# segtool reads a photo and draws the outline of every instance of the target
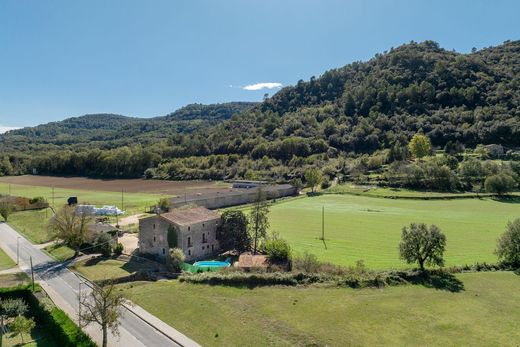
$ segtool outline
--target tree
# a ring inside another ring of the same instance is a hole
[[[503,195],[515,189],[516,183],[512,176],[502,173],[500,174],[492,175],[487,177],[484,183],[485,191],[491,193],[495,193],[499,195]]]
[[[24,342],[24,334],[30,334],[31,330],[35,327],[35,323],[33,319],[34,318],[27,318],[23,316],[19,315],[14,320],[10,325],[10,327],[13,332],[15,336],[20,335],[22,339],[22,344],[26,344]]]
[[[167,198],[161,198],[158,203],[158,207],[160,208],[162,212],[168,212],[171,208],[171,203],[169,199]]]
[[[167,266],[168,266],[170,271],[175,272],[181,272],[183,263],[184,263],[185,258],[184,254],[182,250],[178,248],[171,248],[169,252],[169,257],[167,262]]]
[[[14,209],[13,205],[7,202],[4,202],[0,203],[0,215],[5,221],[6,223],[8,220],[8,218]]]
[[[403,226],[402,233],[402,239],[400,245],[399,245],[400,257],[408,263],[418,263],[422,271],[424,271],[424,264],[443,266],[444,263],[443,254],[445,250],[446,242],[446,237],[436,225],[432,225],[428,228],[426,224],[422,223],[418,224],[412,223],[409,228]]]
[[[90,227],[93,222],[93,216],[89,213],[81,210],[77,210],[75,206],[65,206],[57,212],[50,220],[48,225],[49,231],[53,239],[60,239],[68,246],[75,250],[74,256],[78,256],[81,245],[85,243],[89,235]]]
[[[103,257],[109,257],[112,253],[114,241],[112,237],[112,236],[107,233],[103,232],[100,232],[96,237],[94,241],[95,250],[101,253]]]
[[[284,262],[288,261],[291,257],[291,249],[287,241],[278,237],[276,234],[272,238],[268,239],[265,243],[264,249],[267,255],[267,258],[272,262]]]
[[[18,316],[26,314],[28,310],[28,306],[23,299],[19,298],[13,299],[0,300],[0,334],[3,330],[4,324],[4,319]]]
[[[221,220],[222,222],[217,231],[217,236],[220,246],[224,250],[234,250],[241,253],[251,248],[251,239],[248,230],[249,221],[246,215],[240,210],[228,210],[221,214]]]
[[[311,168],[307,170],[306,169],[304,176],[307,183],[307,186],[311,187],[311,191],[314,192],[316,186],[320,185],[323,179],[323,176],[321,171],[316,168]]]
[[[252,209],[249,216],[249,222],[251,238],[253,239],[253,253],[257,254],[258,244],[261,239],[265,239],[267,231],[269,227],[269,223],[268,216],[269,210],[266,198],[265,192],[259,187],[256,194]]]
[[[504,233],[498,240],[497,244],[497,248],[495,252],[500,259],[506,261],[506,262],[520,267],[520,218],[516,218],[513,222],[509,222]]]
[[[430,154],[432,146],[429,138],[422,134],[417,133],[413,136],[408,145],[408,147],[413,157],[420,159]]]
[[[80,303],[81,311],[79,317],[82,329],[91,323],[96,323],[100,325],[102,330],[103,338],[102,346],[106,347],[108,338],[108,329],[115,335],[119,335],[119,319],[121,315],[123,305],[126,302],[122,295],[117,292],[114,283],[109,283],[104,286],[94,286],[90,294],[84,293],[80,299]]]

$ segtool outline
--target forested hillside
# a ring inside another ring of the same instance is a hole
[[[370,177],[371,173],[395,163],[409,163],[408,142],[416,132],[425,134],[435,148],[446,149],[447,154],[475,148],[479,145],[502,144],[511,159],[520,143],[520,41],[508,41],[501,45],[463,54],[443,49],[432,40],[419,43],[413,42],[387,51],[366,62],[356,62],[284,88],[261,104],[236,112],[228,120],[211,122],[213,117],[189,115],[162,128],[153,123],[127,119],[127,125],[116,125],[117,130],[89,129],[95,149],[72,146],[72,141],[63,148],[58,137],[34,137],[29,129],[13,132],[0,138],[6,146],[14,172],[22,172],[34,167],[41,173],[72,174],[129,177],[142,176],[166,179],[212,178],[217,179],[239,177],[285,180],[302,177],[305,168],[320,167],[327,178],[351,179],[361,176]],[[31,154],[44,147],[28,145],[46,139],[50,150],[36,157]],[[70,140],[75,137],[70,129],[60,128],[62,136]],[[113,118],[112,123],[119,124],[120,118]],[[24,135],[24,140],[17,142],[17,137]],[[229,112],[218,120],[229,118]],[[444,162],[436,166],[449,165]]]

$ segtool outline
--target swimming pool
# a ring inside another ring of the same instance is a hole
[[[193,266],[200,267],[229,267],[231,264],[229,262],[221,261],[198,261],[193,264]]]

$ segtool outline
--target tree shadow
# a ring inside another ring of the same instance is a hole
[[[410,282],[414,284],[422,285],[428,288],[433,288],[438,290],[442,290],[452,292],[460,292],[465,290],[464,285],[462,281],[452,274],[444,271],[425,271],[425,272],[411,279]]]
[[[493,200],[499,202],[503,203],[516,204],[520,204],[520,196],[506,195],[502,196],[498,196],[493,198]]]

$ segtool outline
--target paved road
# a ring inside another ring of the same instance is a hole
[[[78,303],[78,296],[80,279],[63,265],[57,263],[46,254],[36,247],[5,223],[0,223],[0,247],[16,262],[17,238],[19,242],[19,250],[20,268],[24,271],[30,273],[30,257],[32,257],[36,278],[49,295],[53,301],[73,319],[77,321]],[[126,347],[141,346],[197,346],[199,345],[139,307],[135,307],[133,311],[138,312],[147,322],[139,318],[131,312],[125,310],[121,319],[120,332],[119,338],[109,334],[109,346],[122,346]],[[99,344],[101,344],[101,331],[99,326],[90,325],[86,329],[87,333]],[[152,322],[170,337],[168,337],[147,323]],[[82,291],[89,291],[89,286],[82,285]]]

